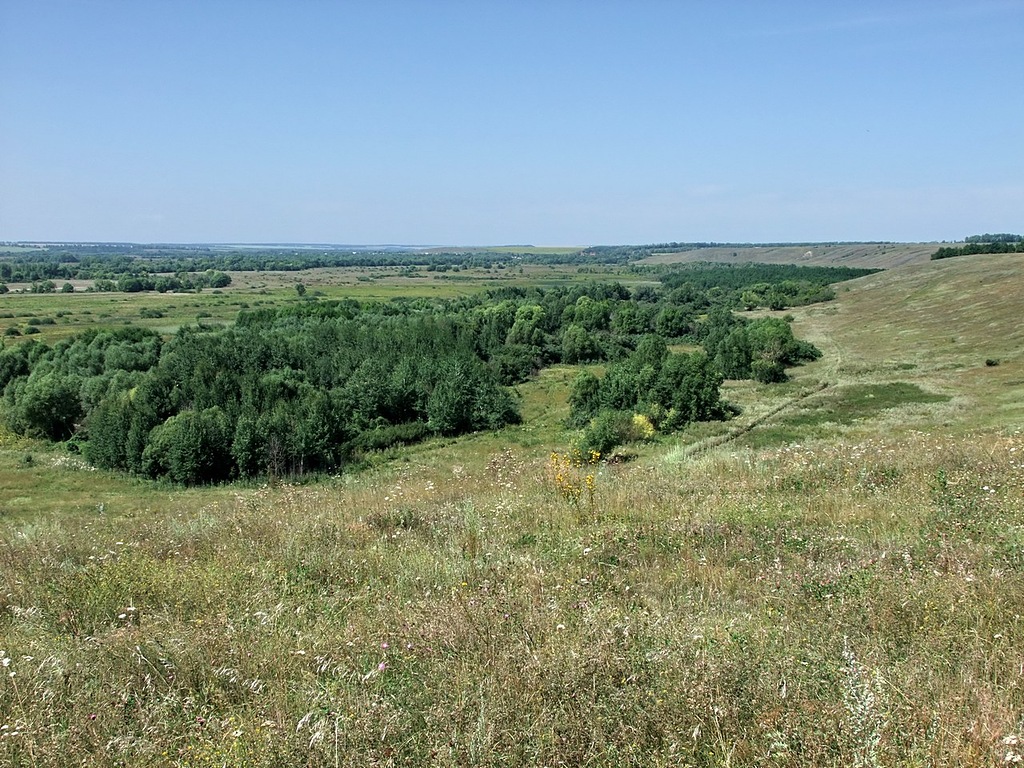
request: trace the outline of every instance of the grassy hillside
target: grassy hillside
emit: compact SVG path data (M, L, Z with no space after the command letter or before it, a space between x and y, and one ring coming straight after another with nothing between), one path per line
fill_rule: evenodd
M703 248L673 253L660 253L646 259L645 263L660 264L694 262L744 263L751 262L886 269L903 265L927 262L938 247L938 243L852 243L850 244L794 246L727 246Z
M1024 262L1019 253L948 260L904 267L846 283L840 287L838 301L804 310L798 330L825 351L825 357L801 373L835 378L836 382L901 380L917 383L929 390L952 395L955 408L944 420L947 425L966 430L1024 423L1024 323L1024 300L1018 287Z
M498 433L433 442L382 457L375 468L309 485L185 490L96 473L69 457L8 436L0 450L0 765L478 765L701 766L998 765L1024 754L1024 416L1019 257L992 256L903 267L852 282L835 303L795 310L797 330L826 353L781 387L730 383L726 396L745 410L731 423L696 426L682 436L636 447L634 461L567 463L570 438L560 427L571 368L553 368L521 388L525 424Z

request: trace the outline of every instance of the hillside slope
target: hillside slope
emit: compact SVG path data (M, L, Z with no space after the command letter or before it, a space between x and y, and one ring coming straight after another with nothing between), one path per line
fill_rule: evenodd
M1024 258L1019 253L958 258L905 266L842 284L836 302L805 308L798 313L797 333L817 344L825 353L823 359L797 372L798 377L832 378L838 382L856 380L870 381L903 380L958 397L965 410L955 420L967 428L1024 423L1024 294L1021 290Z
M660 253L645 259L642 263L663 264L697 262L742 263L750 262L886 269L904 265L927 262L941 244L935 243L848 243L850 244L764 247L754 246L721 246L677 252Z

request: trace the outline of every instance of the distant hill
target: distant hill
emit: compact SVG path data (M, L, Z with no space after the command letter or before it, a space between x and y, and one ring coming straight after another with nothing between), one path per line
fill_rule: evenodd
M738 246L733 245L709 247L677 252L661 252L645 259L640 263L661 264L706 261L725 263L744 263L748 262L798 264L820 266L846 266L864 268L887 269L908 264L924 263L930 260L932 254L940 247L940 243L845 243L833 245Z
M928 390L960 394L963 411L955 420L969 426L1024 427L1024 326L1019 322L1024 313L1024 296L1018 288L1024 254L992 254L907 265L843 283L834 302L806 307L798 313L797 334L815 343L825 353L821 361L805 366L806 375L820 375L822 369L833 369L825 375L843 380L878 380L893 379L915 381Z

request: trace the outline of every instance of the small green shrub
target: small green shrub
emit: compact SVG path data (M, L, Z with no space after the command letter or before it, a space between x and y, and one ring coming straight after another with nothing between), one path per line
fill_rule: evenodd
M629 440L632 428L632 415L612 410L601 410L591 422L584 432L579 448L585 453L595 453L606 456L610 454L615 448Z

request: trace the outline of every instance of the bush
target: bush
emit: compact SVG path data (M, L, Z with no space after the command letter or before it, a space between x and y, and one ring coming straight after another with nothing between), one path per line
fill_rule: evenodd
M14 394L15 406L11 415L15 431L32 436L44 437L54 441L62 441L72 436L76 422L83 414L78 392L78 382L75 378L52 373L40 374L12 385L20 390Z
M384 450L396 446L410 444L418 442L430 435L430 427L424 422L408 422L401 424L384 426L362 432L351 444L353 448L362 451Z
M185 411L169 418L162 424L153 429L143 455L143 464L148 474L156 477L165 475L174 482L190 485L227 480L233 467L229 450L233 439L227 416L218 406L200 411Z
M755 381L766 384L785 382L788 378L783 367L780 362L764 359L757 359L750 364L751 376Z
M595 452L603 456L607 456L618 446L629 441L631 434L632 420L631 416L620 411L608 410L601 410L584 432L579 448L585 453Z

